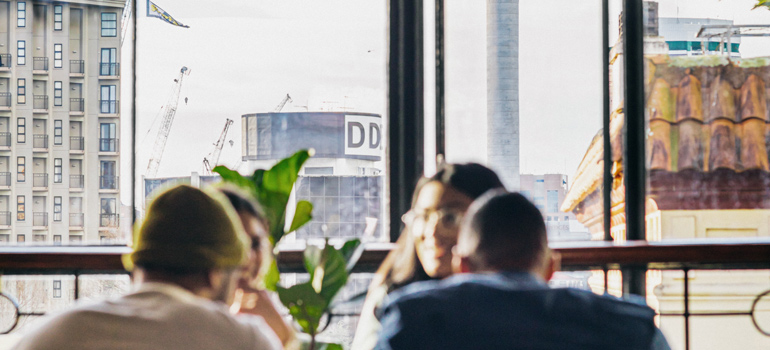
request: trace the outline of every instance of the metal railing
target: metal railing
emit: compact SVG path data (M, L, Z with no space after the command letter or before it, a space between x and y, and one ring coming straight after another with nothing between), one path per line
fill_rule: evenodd
M33 148L46 149L48 148L48 135L42 134L34 134L33 137Z
M0 147L5 146L5 147L9 147L11 146L12 134L8 132L0 132Z
M100 113L103 114L117 114L119 110L119 101L117 100L100 100Z
M83 227L84 225L84 214L82 213L70 213L69 216L69 227Z
M77 151L83 151L84 149L84 137L80 136L71 136L70 139L70 150Z
M42 227L47 227L48 225L48 213L46 212L33 212L33 226Z
M11 173L9 172L0 172L0 186L11 186Z
M99 141L99 151L102 152L118 152L118 139L116 138L100 138Z
M46 173L34 173L33 176L33 187L42 188L47 188L48 186L48 174Z
M10 107L12 104L12 94L8 92L0 92L0 107Z
M69 111L72 112L84 112L84 98L70 98L70 107Z
M5 68L10 68L12 64L12 56L9 54L0 54L0 67Z
M46 95L33 95L33 109L46 110L48 109L48 96Z
M119 76L119 63L100 63L100 70L99 75L102 76Z
M75 74L83 74L85 73L85 69L84 60L70 60L70 73Z
M33 70L42 71L48 71L48 57L33 57Z
M117 176L106 176L102 175L104 176L100 176L100 189L104 189L117 190L118 188L118 181L119 177Z
M118 227L119 223L119 215L117 214L100 214L100 227Z
M11 222L11 217L12 213L8 211L3 211L1 212L0 213L0 226L10 226L12 221Z
M74 189L80 189L84 188L84 175L70 175L69 178L69 188Z

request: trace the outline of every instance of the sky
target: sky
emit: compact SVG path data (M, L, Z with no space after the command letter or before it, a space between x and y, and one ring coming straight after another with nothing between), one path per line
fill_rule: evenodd
M159 0L155 3L189 28L174 27L158 19L145 17L145 2L139 1L137 52L137 180L144 174L157 130L151 127L168 99L173 82L183 65L191 70L184 80L178 109L157 176L182 176L201 171L203 158L211 151L228 118L234 120L226 141L220 162L234 167L240 157L240 118L242 114L273 111L288 92L293 99L283 111L345 110L387 115L387 2L383 0L235 0L211 2L176 0ZM520 152L522 173L561 173L572 176L590 142L601 127L601 1L520 0ZM486 2L481 0L446 0L446 74L447 158L451 161L486 161ZM738 24L770 23L770 10L750 10L754 0L672 0L659 2L661 17L707 17L733 20ZM741 49L745 56L770 56L770 39L743 39ZM621 1L613 0L611 11L611 43L617 39L617 19ZM432 58L426 57L427 86L431 85ZM426 89L426 101L432 101L432 90ZM426 40L426 54L431 52L432 41ZM433 22L426 21L426 33L430 33ZM435 112L428 106L428 116Z

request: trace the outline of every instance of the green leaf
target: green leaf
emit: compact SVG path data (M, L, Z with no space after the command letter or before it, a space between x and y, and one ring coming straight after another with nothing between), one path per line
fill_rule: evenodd
M346 262L346 272L350 273L361 256L364 250L364 246L359 239L353 239L345 242L345 243L339 250L343 257Z
M334 343L317 343L316 349L321 350L343 350L343 349L342 345Z
M279 298L284 305L288 308L289 312L306 333L313 335L317 332L320 321L328 305L324 298L314 291L309 282L295 285L289 288L277 287Z
M348 274L344 257L340 252L326 242L323 249L313 246L308 246L305 251L304 257L304 261L306 269L310 275L310 282L315 291L319 293L324 298L328 304L346 283L348 278Z
M305 150L300 150L291 156L280 161L276 164L268 171L264 173L262 181L263 188L273 192L284 193L288 195L290 193L297 178L300 170L305 161L310 157L309 151Z
M297 203L297 205L292 223L288 232L293 232L300 228L312 219L312 214L313 204L304 200L302 200Z
M255 189L254 183L247 178L242 176L241 174L224 166L216 166L212 171L219 174L224 182L228 182L252 191Z
M277 264L277 260L272 257L270 266L265 275L263 280L266 289L272 291L276 291L277 286L280 280L280 273Z

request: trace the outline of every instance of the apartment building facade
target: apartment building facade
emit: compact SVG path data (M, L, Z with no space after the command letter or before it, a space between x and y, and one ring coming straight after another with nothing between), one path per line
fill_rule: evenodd
M0 1L0 241L12 244L76 244L80 242L108 242L117 238L119 223L119 158L120 106L118 98L120 91L121 18L125 2L109 0L84 0L80 1Z

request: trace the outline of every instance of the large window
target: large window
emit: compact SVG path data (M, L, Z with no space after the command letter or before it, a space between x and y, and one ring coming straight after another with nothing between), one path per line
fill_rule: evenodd
M54 84L54 106L62 106L63 104L63 99L62 94L63 96L62 86L62 82L60 81L55 81Z
M17 5L17 27L25 27L26 25L26 2L18 2Z
M62 145L63 133L63 121L61 120L54 120L54 145Z
M55 196L54 199L54 212L53 219L56 223L62 221L62 197L60 196Z
M17 158L17 182L25 182L26 180L26 158L22 156L18 157Z
M17 118L17 143L25 143L26 141L26 119L24 118Z
M17 103L20 104L25 104L26 102L26 79L22 78L18 78L17 81Z
M62 183L62 158L55 158L54 161L54 183Z
M117 13L107 13L103 12L101 15L101 37L113 37L117 36Z
M118 108L117 103L116 85L101 85L100 90L100 113L105 114L113 114L117 113Z
M105 76L116 76L118 72L117 59L117 48L101 48L100 69L100 75Z
M21 195L17 197L17 209L16 207L17 215L17 221L25 221L25 217L26 209L25 204L26 204L25 200L25 196Z

